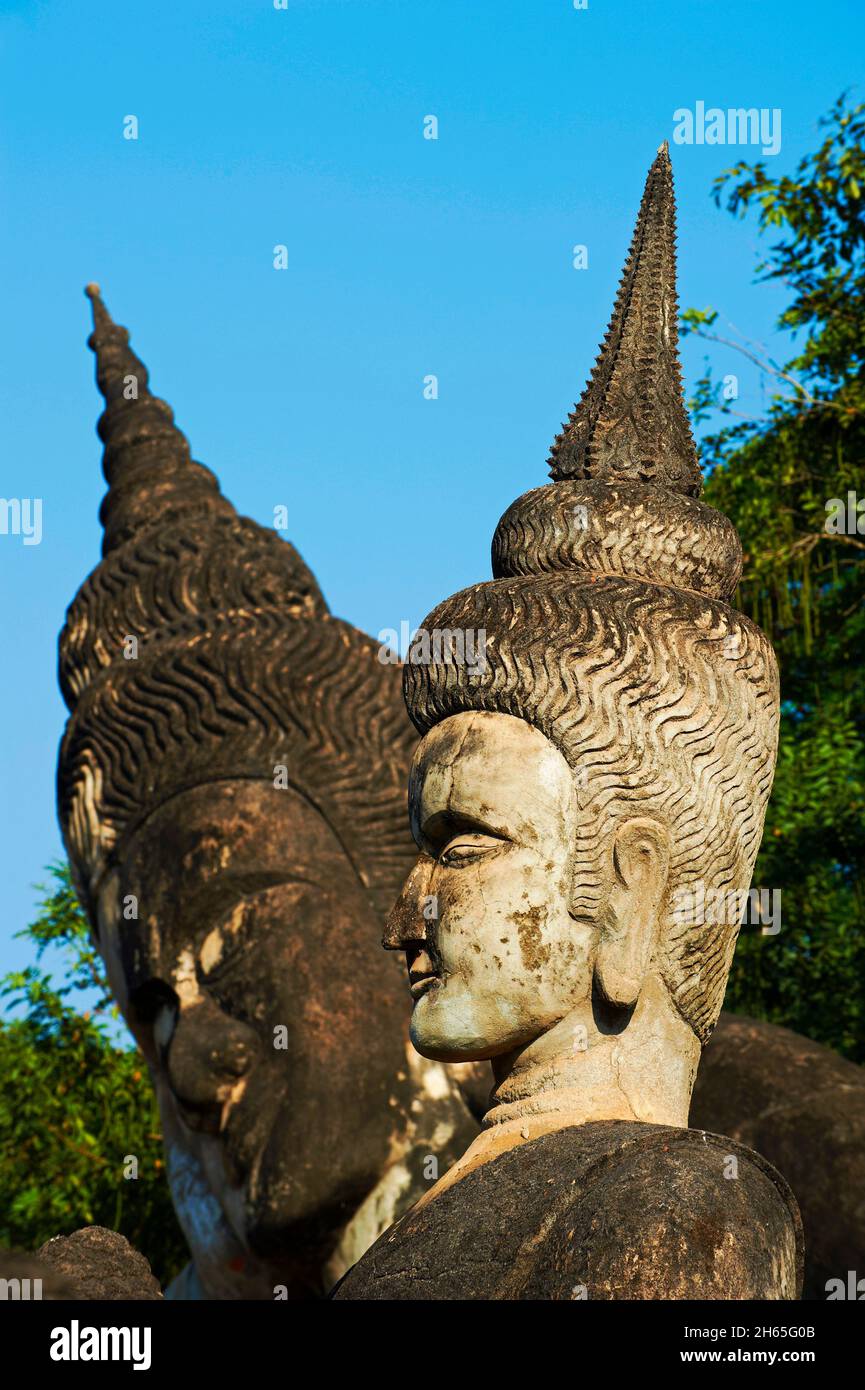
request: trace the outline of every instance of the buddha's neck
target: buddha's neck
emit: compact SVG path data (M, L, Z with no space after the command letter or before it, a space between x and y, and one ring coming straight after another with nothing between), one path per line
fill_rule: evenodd
M493 1062L495 1084L483 1126L488 1129L500 1126L538 1132L601 1120L621 1119L686 1127L692 1088L701 1046L688 1025L673 1011L664 987L655 981L646 987L632 1016L619 1031L604 1031L589 1006L575 1011L528 1045Z
M423 1207L475 1169L515 1147L555 1131L596 1121L621 1120L686 1127L691 1093L700 1054L700 1044L691 1029L672 1008L665 987L658 981L649 981L626 1027L616 1032L603 1031L589 1004L572 1012L557 1025L521 1049L493 1060L495 1084L482 1130L463 1155L418 1202Z

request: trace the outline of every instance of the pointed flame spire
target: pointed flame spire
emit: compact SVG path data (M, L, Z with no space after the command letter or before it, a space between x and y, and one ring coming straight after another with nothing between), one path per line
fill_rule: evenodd
M552 479L596 479L650 482L697 497L702 487L701 471L684 402L678 351L678 305L676 288L675 201L668 143L661 144L647 177L636 226L610 322L586 389L552 446L549 462Z
M175 424L171 406L150 392L148 371L129 345L129 332L111 319L97 284L88 284L84 290L92 305L93 331L87 341L96 356L96 382L107 404L96 428L104 444L103 469L109 488L99 513L105 530L103 555L140 529L161 522L183 510L205 508L226 514L234 510L221 495L216 478L207 468L191 459L189 442Z

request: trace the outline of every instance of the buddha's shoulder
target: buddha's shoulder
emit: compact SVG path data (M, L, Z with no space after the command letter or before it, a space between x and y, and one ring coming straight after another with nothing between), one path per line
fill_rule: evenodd
M803 1248L801 1218L793 1193L781 1175L761 1155L730 1139L707 1131L623 1123L604 1134L586 1135L581 1146L578 1129L561 1131L546 1143L545 1163L567 1165L589 1150L594 1156L569 1200L565 1184L547 1183L548 1188L558 1187L562 1209L548 1217L547 1233L527 1282L536 1298L545 1285L551 1297L584 1296L609 1299L798 1298L801 1287Z
M703 1131L611 1121L567 1128L525 1143L472 1170L432 1200L406 1214L374 1246L347 1277L337 1297L566 1299L797 1298L801 1280L802 1238L798 1208L786 1181L759 1155L732 1140Z

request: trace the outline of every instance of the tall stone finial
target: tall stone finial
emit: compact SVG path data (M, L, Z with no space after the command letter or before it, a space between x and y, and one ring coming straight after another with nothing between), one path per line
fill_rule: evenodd
M700 467L684 403L678 351L674 190L668 144L663 142L649 171L636 225L610 323L584 393L553 444L549 461L552 479L654 482L681 493L697 497L701 489Z
M346 681L360 680L361 657L352 668L345 653L360 639L368 665L375 659L375 644L330 619L328 606L314 577L294 547L275 531L237 513L208 468L191 460L188 442L174 423L170 406L150 393L146 368L130 348L128 331L113 322L95 285L87 286L95 324L88 343L96 355L97 382L106 402L97 430L105 445L103 468L109 486L99 512L105 531L102 560L81 587L69 608L59 644L59 681L70 713L58 767L59 813L80 897L88 903L88 885L123 832L179 789L226 774L256 776L274 765L271 749L297 717L308 684L312 697L320 690L322 665L346 666ZM308 726L318 732L322 720L309 715ZM306 749L296 755L301 766L311 758ZM339 682L332 680L326 689L332 698ZM133 642L136 659L126 659Z
M129 332L112 319L102 299L99 285L88 284L84 292L91 301L94 327L87 343L96 355L96 382L107 404L96 428L104 444L103 469L109 488L99 515L104 527L103 555L143 528L191 509L230 515L234 508L221 496L218 484L210 470L191 459L189 442L175 424L171 406L150 392L147 369L129 345Z

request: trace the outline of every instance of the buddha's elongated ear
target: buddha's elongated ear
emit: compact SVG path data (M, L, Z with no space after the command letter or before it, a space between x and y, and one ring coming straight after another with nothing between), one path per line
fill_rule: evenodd
M655 819L640 817L627 820L617 829L612 846L612 885L602 927L595 968L595 980L605 999L613 1005L632 1007L639 996L659 930L661 907L669 875L670 843L668 829Z

